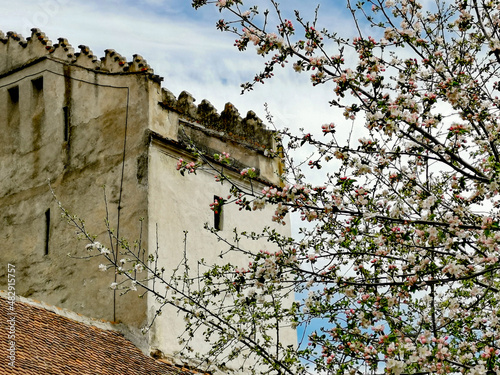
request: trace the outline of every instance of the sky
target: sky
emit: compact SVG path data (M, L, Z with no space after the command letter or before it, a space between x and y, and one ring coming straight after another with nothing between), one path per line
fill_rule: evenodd
M134 53L144 57L157 74L164 77L163 85L177 96L184 90L192 94L198 103L207 98L221 112L226 102L232 102L244 117L248 110L254 110L261 118L265 118L264 103L268 103L276 123L280 127L303 128L320 133L322 124L332 122L338 114L329 107L328 101L332 96L332 87L312 87L307 73L298 74L292 71L291 67L278 71L275 78L258 87L252 92L241 95L240 85L253 77L262 67L265 60L256 54L252 45L247 52L240 52L233 46L235 35L216 30L215 23L222 17L213 3L196 11L191 6L191 0L18 0L14 1L3 1L0 19L0 31L15 31L26 37L30 36L32 27L40 28L55 45L59 37L67 38L76 51L81 44L89 46L96 56L103 57L105 49L112 48L131 61ZM321 22L330 29L345 30L348 14L343 1L333 0L315 0L309 1L287 0L285 10L299 9L305 18L312 18L317 2L321 2ZM253 0L262 10L270 5L268 0Z

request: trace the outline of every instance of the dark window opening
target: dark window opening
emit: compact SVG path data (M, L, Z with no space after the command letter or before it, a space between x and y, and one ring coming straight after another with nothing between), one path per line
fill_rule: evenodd
M42 138L42 131L44 123L45 115L44 99L43 84L43 77L39 77L31 81L32 85L32 95L30 100L31 112L32 131L34 136L33 141L34 139L33 147L38 148Z
M19 87L17 86L14 87L10 88L9 87L8 91L10 98L11 103L15 104L19 102Z
M21 139L20 134L20 121L21 117L20 110L19 97L20 95L19 86L14 86L7 89L6 108L6 124L7 128L1 130L4 130L1 137L4 140L2 153L11 154L18 152L20 148L20 143ZM1 129L3 124L0 124Z
M70 123L70 117L69 108L70 107L66 106L64 108L63 106L64 120L64 141L69 141Z
M222 230L223 224L223 212L222 214L223 209L224 199L220 197L216 196L214 196L214 201L212 207L214 214L214 229L217 230Z
M48 256L49 250L50 230L50 208L46 210L45 215L45 245L44 254Z
M39 92L43 90L43 77L39 77L39 78L32 80L33 89Z

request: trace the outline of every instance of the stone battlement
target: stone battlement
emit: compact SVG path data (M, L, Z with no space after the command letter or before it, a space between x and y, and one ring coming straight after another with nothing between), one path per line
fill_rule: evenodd
M272 132L266 128L261 119L252 111L248 111L246 117L242 118L234 105L228 102L225 106L224 110L219 114L212 104L204 98L199 105L194 104L195 100L192 95L184 91L176 98L168 89L162 88L162 101L159 103L162 107L175 110L193 121L201 124L206 128L222 132L234 140L244 143L254 148L263 150L273 147L273 141Z
M42 59L54 59L66 64L78 66L95 72L107 74L144 74L151 80L159 84L163 81L163 77L158 76L144 58L139 55L133 55L133 60L129 61L113 49L106 49L104 57L98 58L87 45L78 45L80 51L76 52L66 38L58 38L58 43L54 44L40 29L33 27L31 36L25 39L20 34L10 31L5 34L0 30L0 76L5 75ZM244 118L239 113L232 103L227 103L220 115L210 102L204 99L198 105L194 104L195 100L188 92L184 91L177 97L164 87L158 104L164 108L178 112L184 117L207 128L221 132L235 141L240 142L258 150L273 148L273 132L267 129L260 118L253 111L249 111Z
M20 34L10 31L5 34L0 30L0 75L18 68L42 58L55 58L64 62L80 66L92 70L110 73L132 73L137 72L144 73L148 73L150 78L159 82L164 79L155 74L153 70L142 56L138 55L133 55L133 60L129 62L121 55L112 49L106 49L104 57L99 58L95 56L88 46L82 45L78 46L81 52L76 52L66 38L58 38L58 44L53 44L41 30L33 27L31 36L25 39Z

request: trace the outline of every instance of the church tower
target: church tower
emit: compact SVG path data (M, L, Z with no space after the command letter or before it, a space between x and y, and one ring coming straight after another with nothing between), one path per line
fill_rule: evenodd
M255 188L279 184L279 159L270 157L277 146L272 134L252 111L243 118L229 102L220 115L206 99L198 105L190 94L183 92L177 97L160 85L162 80L140 55L129 61L114 50L106 50L103 58L97 58L87 46L79 46L77 53L65 38L59 38L55 45L38 29L34 29L27 40L15 33L0 34L0 235L0 290L7 290L7 263L16 267L16 294L35 299L91 317L120 322L137 330L147 325L155 310L155 300L150 295L139 299L136 292L120 296L110 288L114 274L98 270L102 259L83 260L86 242L78 239L73 228L64 219L50 188L67 211L84 219L86 229L104 244L107 237L106 221L117 235L132 241L140 239L147 256L158 249L158 261L169 272L185 259L216 261L224 246L216 237L204 228L205 223L216 228L222 236L229 236L234 228L250 231L260 231L265 223L271 226L272 208L245 213L230 205L215 214L210 208L210 203L229 194L229 185L215 182L213 172L203 169L195 175L182 176L177 169L178 159L195 160L192 151L193 146L209 155L228 151L233 162L225 171L237 179L242 168L255 167L259 175ZM166 309L147 336L146 350L157 350L172 357L180 349L175 336L182 333L183 319L172 309ZM285 340L295 343L295 332L291 330ZM289 226L279 226L279 232L286 234ZM213 165L223 167L214 158ZM254 252L263 249L255 244Z

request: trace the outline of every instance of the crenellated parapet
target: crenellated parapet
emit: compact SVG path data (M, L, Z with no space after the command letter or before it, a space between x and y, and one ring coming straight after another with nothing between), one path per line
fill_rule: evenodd
M54 46L54 49L53 56L62 60L69 59L75 60L75 56L73 47L69 44L68 40L64 38L58 38L59 43Z
M114 50L112 49L105 50L105 56L101 59L101 63L100 70L111 72L111 73L126 72L129 70L129 66L125 58Z
M134 55L132 61L127 61L127 59L112 49L105 50L105 56L101 58L96 57L88 46L81 45L77 47L81 50L77 53L66 38L59 38L58 43L53 44L41 30L34 27L31 31L31 36L25 39L20 34L10 31L6 33L0 32L0 75L9 71L20 68L37 60L44 58L53 58L65 63L77 65L87 69L109 73L143 73L148 74L148 77L154 81L159 83L164 79L154 74L153 70L147 63L145 59L138 55Z
M20 34L10 31L6 33L0 32L0 76L9 72L18 70L41 59L47 58L70 65L81 67L92 71L110 74L144 74L153 81L159 84L164 79L158 76L143 57L135 54L131 62L113 49L106 49L103 57L97 57L87 45L79 45L76 51L66 38L58 38L57 43L53 44L39 28L32 28L31 36L25 39ZM189 122L196 123L207 129L214 131L224 137L261 151L273 148L273 133L267 129L254 112L250 110L244 118L231 103L227 103L223 111L219 113L208 100L202 100L200 104L195 104L195 100L192 95L184 91L177 97L166 89L162 89L162 96L159 104L163 107L177 112Z
M217 131L236 141L244 143L254 148L265 150L273 147L273 132L267 129L261 119L253 111L249 111L243 119L232 103L226 103L224 110L219 114L212 104L206 99L202 100L200 104L196 106L194 97L184 90L177 98L168 90L163 87L161 105L166 108L175 110L191 121L198 123L204 127L210 129Z
M153 73L153 69L148 65L146 60L141 56L137 54L135 54L134 53L132 62L129 62L129 68L131 72L144 72Z
M76 65L84 67L90 69L96 69L96 70L100 68L100 61L97 56L95 56L88 46L83 45L79 45L80 52L76 53L74 62Z

